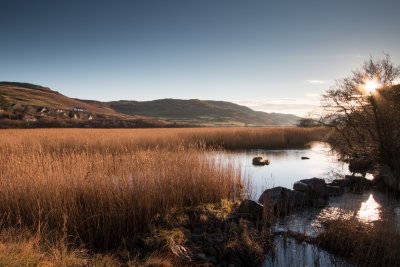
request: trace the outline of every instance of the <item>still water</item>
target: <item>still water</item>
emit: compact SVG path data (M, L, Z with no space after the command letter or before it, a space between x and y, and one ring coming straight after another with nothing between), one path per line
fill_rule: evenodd
M339 175L348 174L347 164L339 163L336 154L332 152L330 146L325 143L314 143L310 149L282 150L252 150L237 152L217 153L213 156L219 160L229 162L235 166L240 166L242 176L249 184L250 198L257 200L264 190L270 188L277 186L281 186L292 189L294 182L304 179L315 177L328 179L335 179ZM270 164L266 166L256 166L252 165L252 159L256 156L261 156L270 160ZM310 159L302 160L302 157L306 157Z
M296 150L255 150L214 154L213 158L240 168L242 176L248 184L250 198L257 201L263 190L277 186L282 186L291 189L296 181L313 177L324 178L328 182L334 179L343 178L345 174L349 174L348 165L338 161L338 155L332 151L328 144L320 143L314 143L310 149ZM344 218L355 218L362 222L370 224L382 220L390 220L398 231L400 223L400 201L387 199L389 198L383 194L371 190L362 194L354 194L346 193L341 196L330 198L329 204L325 208L319 209L309 208L292 214L279 220L274 227L275 232L289 230L313 236L323 231L322 222L327 219ZM343 260L313 245L305 243L298 243L295 239L279 237L275 238L275 249L267 257L264 266L352 266ZM256 156L261 156L270 160L270 166L252 166L252 159ZM310 159L303 160L302 156ZM372 179L371 174L367 178Z

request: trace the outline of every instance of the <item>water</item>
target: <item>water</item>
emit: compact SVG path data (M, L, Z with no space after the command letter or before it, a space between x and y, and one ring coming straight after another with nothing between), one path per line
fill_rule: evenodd
M262 192L266 189L278 186L289 188L293 187L294 182L314 177L323 178L328 181L343 177L349 173L347 164L338 162L338 156L330 150L329 145L322 143L315 143L310 149L298 150L257 150L223 153L217 153L213 155L214 159L229 163L240 167L242 176L249 183L250 193L249 197L257 201ZM283 231L290 230L310 236L315 236L323 231L323 221L328 219L343 218L355 218L362 222L371 224L375 222L384 220L389 221L400 231L400 202L396 200L391 200L385 195L378 192L371 191L361 194L353 194L347 193L341 196L330 198L329 204L323 209L310 208L299 211L280 219L274 227L274 231ZM299 243L294 239L277 236L274 244L275 248L267 257L264 266L352 266L346 261L323 250L314 245L305 243ZM270 166L252 166L252 159L256 156L261 156L270 160ZM301 157L308 157L308 160L302 160ZM366 177L372 179L371 175Z
M250 184L250 198L257 200L264 190L270 188L277 186L282 186L288 188L292 188L294 183L302 179L306 179L314 177L334 179L339 175L348 174L348 169L347 164L337 162L337 155L331 151L330 146L324 143L314 143L310 149L282 150L253 150L237 152L217 153L213 157L223 161L227 161L241 168L242 175ZM261 156L270 160L270 164L266 166L253 166L252 159L256 156ZM307 156L310 159L304 160L300 159Z
M353 266L345 261L344 259L337 257L322 249L321 249L314 245L309 244L305 242L299 242L291 238L285 238L281 236L277 236L275 239L275 246L273 250L269 253L263 267L295 267L299 266L303 267L307 266L312 267L310 266L332 267L336 266L347 267Z

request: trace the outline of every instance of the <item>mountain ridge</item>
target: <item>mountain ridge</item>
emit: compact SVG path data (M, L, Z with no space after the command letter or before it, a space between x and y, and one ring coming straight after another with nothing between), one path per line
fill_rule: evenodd
M104 126L104 121L108 121L114 127L133 127L145 125L159 127L216 126L257 126L280 125L295 125L300 118L294 115L277 113L268 113L253 110L248 107L225 101L190 99L189 100L168 98L148 101L122 100L105 102L96 100L83 100L66 96L47 87L29 83L7 82L0 82L0 123L5 123L1 119L29 120L35 122L51 120L53 125L62 125L66 123L66 127L83 124L87 127L95 127L93 122ZM138 124L133 121L142 121Z
M191 119L197 123L203 125L211 124L228 125L252 125L256 126L277 125L292 125L296 124L300 117L291 114L273 113L267 113L260 111L255 111L245 106L226 101L205 100L193 99L186 100L180 99L164 98L166 99L160 99L148 101L134 101L125 100L105 102L113 109L121 113L129 115L134 115L132 114L147 116L168 120L177 123L183 123Z

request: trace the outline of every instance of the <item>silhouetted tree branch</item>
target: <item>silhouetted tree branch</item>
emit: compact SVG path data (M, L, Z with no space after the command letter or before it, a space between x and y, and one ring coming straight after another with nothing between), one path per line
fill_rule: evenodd
M325 125L334 128L336 133L332 136L331 141L334 146L342 155L344 159L350 160L355 158L360 159L371 160L377 164L375 165L384 164L393 169L400 170L400 164L398 164L400 157L400 135L399 131L400 123L400 85L396 84L400 76L400 67L396 66L392 63L389 55L385 54L384 58L376 60L372 57L364 63L360 69L353 71L351 76L337 81L333 87L326 91L321 102L322 112L320 122Z

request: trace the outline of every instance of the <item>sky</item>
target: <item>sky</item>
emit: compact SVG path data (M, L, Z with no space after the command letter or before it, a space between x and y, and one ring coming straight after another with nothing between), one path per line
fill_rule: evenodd
M383 57L383 52L388 53L395 64L400 64L400 0L319 0L313 1L209 0L117 0L113 1L93 0L0 0L0 81L28 82L49 87L71 97L104 101L115 100L150 100L166 98L224 100L246 105L256 110L296 114L304 116L318 106L321 94L332 86L336 80L347 76L371 56L378 58Z

